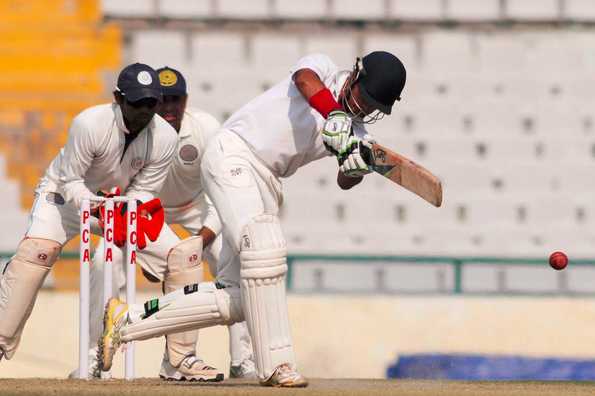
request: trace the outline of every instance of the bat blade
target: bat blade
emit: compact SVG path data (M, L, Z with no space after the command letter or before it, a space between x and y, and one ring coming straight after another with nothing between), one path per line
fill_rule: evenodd
M411 160L377 143L368 143L364 146L363 142L360 146L360 151L365 161L373 170L413 193L419 196L436 207L440 207L442 203L442 188L441 181L428 170Z

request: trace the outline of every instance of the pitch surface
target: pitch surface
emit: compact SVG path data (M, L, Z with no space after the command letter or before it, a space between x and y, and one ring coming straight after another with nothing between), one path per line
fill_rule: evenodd
M139 379L129 382L123 380L95 381L36 379L0 379L0 396L15 395L21 396L34 395L141 395L145 396L210 395L230 396L243 395L269 395L274 394L293 395L318 395L335 396L372 395L429 396L442 395L451 396L488 396L495 395L528 396L595 395L595 383L591 382L582 383L564 382L464 382L442 381L392 380L360 379L312 379L310 387L303 389L277 389L260 387L252 381L240 380L229 380L215 384L163 382L157 379Z

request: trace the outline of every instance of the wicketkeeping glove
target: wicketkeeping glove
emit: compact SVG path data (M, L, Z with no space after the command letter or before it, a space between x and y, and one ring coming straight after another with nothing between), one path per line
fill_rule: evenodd
M147 238L153 242L157 239L164 225L164 210L159 199L155 198L147 202L143 203L137 200L137 211L138 215L137 220L137 247L140 251L147 246ZM119 247L125 246L127 238L127 204L123 202L119 202L114 204L114 223L113 240L115 245ZM99 225L103 231L106 219L105 206L99 207Z
M146 238L153 242L156 241L164 225L164 211L161 202L158 198L155 198L138 206L137 209L139 215L137 225L137 246L140 251L146 247Z
M322 139L326 149L339 158L346 153L352 128L352 121L350 116L346 113L340 110L330 112L322 128Z

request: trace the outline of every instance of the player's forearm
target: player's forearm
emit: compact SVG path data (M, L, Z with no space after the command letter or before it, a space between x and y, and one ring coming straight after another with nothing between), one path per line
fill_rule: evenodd
M212 231L209 227L204 226L198 231L198 236L202 237L203 241L203 249L207 247L214 241L216 237L216 233Z
M363 176L357 177L352 177L346 176L343 172L339 171L337 177L337 183L341 189L346 190L350 189L361 182L363 180Z
M83 180L82 180L69 181L65 182L62 187L64 194L64 198L66 202L69 202L75 205L79 209L83 200L95 197L95 196L85 185Z
M329 90L324 84L316 73L309 69L299 69L294 75L294 82L297 88L308 102L312 108L319 112L324 118L327 118L331 112L342 109L340 105Z

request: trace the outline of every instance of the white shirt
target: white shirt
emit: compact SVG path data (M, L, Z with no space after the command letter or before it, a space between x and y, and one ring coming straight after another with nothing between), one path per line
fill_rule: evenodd
M68 141L51 163L35 192L60 192L66 200L79 207L83 199L95 196L99 190L109 190L114 187L119 187L124 195L136 198L144 202L158 195L166 178L177 145L177 135L175 130L157 114L129 145L124 153L125 134L129 133L124 123L120 107L116 103L91 107L78 114L73 120L70 127Z
M301 166L330 154L324 147L320 133L325 120L316 110L312 108L297 88L290 75L286 78L236 111L222 126L238 135L251 147L255 155L261 159L277 177L289 177ZM293 69L291 74L300 69L310 69L316 73L337 100L343 84L349 73L340 71L328 56L321 54L313 54L300 59ZM354 131L360 137L366 133L361 125L354 124Z
M186 109L182 121L178 137L177 148L166 179L159 196L165 208L178 208L189 204L198 199L206 198L207 215L202 225L217 233L221 230L220 221L214 206L208 197L203 192L200 170L200 165L208 140L219 131L220 124L213 116L203 111L192 109Z

